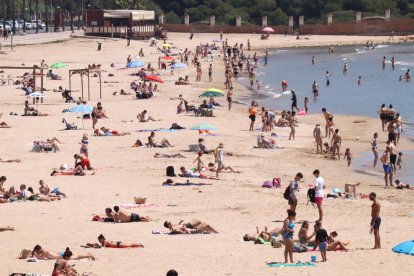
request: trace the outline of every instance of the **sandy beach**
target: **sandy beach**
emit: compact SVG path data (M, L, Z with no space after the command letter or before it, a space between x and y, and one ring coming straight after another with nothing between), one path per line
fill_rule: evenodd
M175 114L179 93L196 106L204 99L197 97L206 89L212 87L224 89L224 69L222 57L213 57L213 83L208 82L207 67L212 62L201 60L203 72L202 81L195 84L195 68L190 66L171 75L169 70L160 71L163 81L152 99L137 101L133 95L111 95L115 91L125 90L130 93L129 83L139 77L129 76L138 69L124 69L128 54L135 58L142 47L145 56L138 59L157 68L158 54L148 41L132 41L129 48L123 40L75 38L64 42L16 47L15 52L1 55L2 66L37 65L44 59L47 65L62 60L69 67L52 70L64 78L60 80L46 79L44 103L34 107L50 116L40 117L9 116L10 112L23 113L25 100L29 100L17 86L0 86L0 122L5 120L12 128L0 128L2 159L20 158L22 163L0 163L0 175L8 176L4 188L25 184L37 191L42 178L51 188L58 187L69 197L53 202L19 202L0 204L0 227L12 226L17 230L1 232L0 275L7 275L16 272L52 274L54 261L30 262L17 259L22 249L32 249L37 244L55 253L69 247L76 254L91 252L97 261L70 261L80 273L87 272L93 275L164 275L171 268L183 275L278 275L285 273L296 275L328 274L343 275L413 275L412 256L397 255L390 249L401 242L412 239L414 226L413 190L384 189L384 181L374 176L358 173L348 167L345 160L332 160L316 154L312 132L316 123L324 124L322 112L299 117L295 141L288 141L289 128L275 128L277 145L282 149L267 150L254 148L259 131L249 132L248 106L234 103L232 110L228 112L225 97L215 99L223 106L214 110L214 117L199 117ZM325 194L334 188L344 189L344 183L362 182L356 193L368 194L375 191L382 206L381 250L370 250L374 245L374 236L370 235L371 203L368 199L325 199L323 227L329 231L338 231L340 241L350 241L351 252L328 252L328 262L309 267L276 268L267 266L265 262L284 262L283 249L242 241L243 234L256 232L256 227L282 227L288 205L283 196L284 188L272 189L261 188L261 183L279 176L285 188L299 170L305 175L300 187L296 221L307 220L314 222L318 217L317 209L307 204L306 193L309 185L314 183L313 169L319 169L326 182ZM76 104L65 103L60 93L52 92L60 85L68 89L69 81L68 70L83 68L92 63L101 64L103 99L99 99L99 78L91 78L91 106L101 101L109 119L99 120L97 125L132 134L120 137L94 137L91 120L84 120L85 130L63 131L62 117L81 128L82 123L77 114L61 112ZM213 185L194 187L166 187L161 184L168 178L164 173L168 166L192 168L197 154L189 151L189 145L196 144L200 133L189 128L198 123L210 123L217 127L216 136L204 136L208 148L215 149L222 141L225 150L235 154L224 158L225 164L243 173L221 173L220 180L200 179L192 180ZM389 37L309 36L298 41L292 36L273 35L269 40L259 40L259 35L224 34L230 44L251 41L252 51L267 48L365 44L368 39L376 43L390 43ZM351 148L355 159L360 152L369 151L372 133L379 132L379 153L385 148L386 132L382 132L380 119L338 115L335 114L335 124L342 133L342 154L346 148ZM147 197L147 203L158 206L126 210L153 218L151 222L116 224L91 221L94 214L103 215L106 207L133 202L136 196ZM63 164L74 165L73 155L78 153L83 133L89 134L89 155L96 174L83 176L49 176L53 169ZM220 234L180 235L152 234L152 230L166 231L163 221L187 221L197 218L212 225ZM171 132L156 132L156 141L166 138L175 146L171 148L131 148L137 138L146 143L149 132L136 132L143 129L169 128L175 122L187 129ZM196 34L192 41L188 34L170 33L168 42L178 49L194 49L196 45L217 39L220 34ZM145 244L143 249L86 249L79 246L97 241L99 234L104 234L109 240ZM63 142L60 152L36 153L30 151L34 140L56 137ZM145 109L159 122L137 123L136 115ZM294 260L309 261L314 254L320 260L320 252L294 253ZM234 87L234 100L253 92L237 83ZM80 77L72 77L73 98L80 98ZM413 150L413 144L403 135L398 146L399 150ZM152 158L157 153L182 153L186 158ZM191 85L181 86L173 85L179 76L189 75ZM25 71L7 70L4 75L21 76ZM214 162L214 155L203 155L203 163ZM102 51L96 51L97 42L102 42ZM401 37L394 37L392 42L399 42ZM380 161L377 172L382 175Z

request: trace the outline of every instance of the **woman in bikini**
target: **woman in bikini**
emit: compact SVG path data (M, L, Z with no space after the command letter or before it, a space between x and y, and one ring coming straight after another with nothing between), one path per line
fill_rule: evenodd
M65 170L53 170L51 174L51 176L67 175L84 176L85 174L85 173L81 165L81 163L77 163L75 167L76 168Z
M64 254L64 252L54 254L47 250L42 248L40 245L36 245L31 253L31 257L40 260L50 260L54 259L56 260L62 258ZM71 255L68 259L75 260L87 259L95 261L95 257L91 254L89 253L85 255L79 255L75 256ZM68 249L67 247L65 253Z
M305 245L309 245L313 246L314 245L314 241L311 241L312 237L316 234L314 233L313 233L310 235L308 235L309 222L308 221L304 221L302 224L298 234L299 242L300 244Z
M73 266L69 266L68 261L71 257L72 256L72 252L67 247L62 257L64 257L56 260L53 271L52 276L75 276L79 275L76 270L74 270Z
M349 249L345 247L345 246L349 244L349 242L343 242L337 241L333 238L336 238L338 234L336 233L338 232L335 231L331 232L328 238L328 244L327 251L333 251L340 250L349 251Z
M102 234L98 236L98 240L102 247L115 248L142 248L144 247L143 244L137 243L133 243L129 244L121 242L122 241L115 242L111 241L107 241L103 235Z

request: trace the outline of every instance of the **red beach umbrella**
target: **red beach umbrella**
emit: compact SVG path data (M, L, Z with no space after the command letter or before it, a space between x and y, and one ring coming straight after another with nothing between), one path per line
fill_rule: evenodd
M153 75L148 75L144 77L146 78L144 79L156 82L163 83L162 79L160 77Z
M161 59L168 60L175 60L173 57L169 56L164 56L162 57L161 58Z

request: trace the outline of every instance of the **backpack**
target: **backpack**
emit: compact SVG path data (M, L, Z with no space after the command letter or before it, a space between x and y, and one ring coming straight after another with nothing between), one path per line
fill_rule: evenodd
M174 170L174 167L172 166L168 166L166 169L166 175L170 177L176 177Z
M289 200L290 198L290 185L288 185L285 190L283 194L284 199Z
M315 188L309 188L307 194L308 201L312 202L310 203L315 203Z

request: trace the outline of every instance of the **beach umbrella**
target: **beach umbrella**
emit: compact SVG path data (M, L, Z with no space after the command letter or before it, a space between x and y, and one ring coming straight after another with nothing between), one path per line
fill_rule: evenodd
M174 60L176 59L170 56L164 56L162 57L161 58L161 59L168 60Z
M147 75L146 74L145 79L148 80L156 82L163 83L162 79L159 77L155 75Z
M224 93L221 89L215 88L210 88L208 89L204 92L215 92Z
M33 98L43 98L44 96L44 94L43 93L39 91L36 91L28 95L28 97ZM38 109L38 101L36 101L37 111Z
M144 66L144 62L136 60L134 61L128 62L126 65L127 68L135 68Z
M202 93L199 97L223 97L224 95L224 93L215 91L206 91Z
M414 240L410 240L399 244L393 248L392 249L392 250L394 253L403 254L414 256Z
M195 125L192 127L191 126L191 130L217 130L217 127L213 126L215 125L205 123L202 123Z
M148 40L153 41L157 40L156 39L155 37L152 37Z
M68 110L67 112L75 113L79 113L86 114L91 113L93 111L93 107L89 105L76 105ZM83 114L82 117L82 129L84 129L84 123Z
M175 69L186 68L187 66L186 64L182 63L176 63L170 66L172 67L170 68Z
M49 67L52 68L56 68L54 69L61 68L68 66L68 65L63 62L57 62L53 64Z
M168 43L164 44L163 43L162 47L166 48L170 48L173 46L170 44L166 44Z
M266 27L262 29L262 32L275 32L273 28L269 27Z

